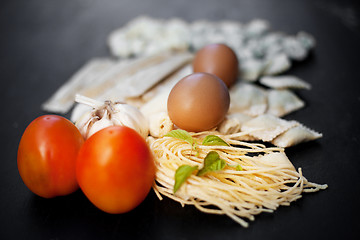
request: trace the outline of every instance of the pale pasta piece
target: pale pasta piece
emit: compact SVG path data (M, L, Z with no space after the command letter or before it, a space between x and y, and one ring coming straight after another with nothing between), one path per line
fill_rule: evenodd
M232 118L226 117L219 125L217 128L220 133L225 134L231 134L236 133L240 131L241 131L241 124L236 118Z
M248 38L254 38L263 36L263 35L269 31L270 27L270 26L269 22L263 19L253 19L244 26L244 35Z
M285 152L272 152L272 153L264 155L257 156L256 159L261 163L275 167L277 167L288 168L288 169L296 171L294 167L286 155Z
M276 75L286 71L286 70L290 69L291 65L291 62L285 53L279 53L268 60L268 64L263 73L265 75Z
M169 94L169 92L167 91L163 91L159 93L158 94L158 95L153 98L140 107L140 110L144 116L148 116L155 113L162 112L166 112L167 110L167 101Z
M187 64L156 85L152 88L150 89L142 95L141 96L142 100L146 103L159 94L165 91L169 93L175 84L180 80L186 76L192 73L192 66L191 64Z
M76 93L95 99L99 100L124 101L125 97L129 97L129 92L126 92L125 90L131 82L130 77L134 78L134 75L141 74L146 71L165 61L171 57L171 53L164 53L160 54L146 57L142 57L131 59L127 59L118 61L115 66L114 66L103 74L97 77L96 81L92 84L87 85ZM122 86L122 90L118 91L114 96L105 96L105 94L115 88L117 86ZM143 84L138 87L143 89ZM146 81L144 84L147 85Z
M126 97L124 101L120 101L126 103L135 107L139 109L146 103L141 97L128 97L127 99Z
M290 129L279 135L279 136L272 140L272 142L275 146L282 147L284 148L293 146L298 144L304 142L315 140L322 137L322 134L308 128L301 124L298 124L298 125Z
M302 31L301 31L297 33L296 37L299 42L308 50L309 50L313 49L316 45L316 41L314 37L310 34L306 32Z
M173 130L174 126L167 113L165 112L159 112L152 114L147 117L149 125L150 135L154 137L162 137L172 130Z
M294 60L301 61L305 59L308 55L309 51L308 50L297 37L293 36L288 36L283 39L283 43L282 44L285 52L289 58Z
M139 16L129 22L124 26L111 32L107 40L110 51L114 56L125 58L133 56L142 56L171 50L178 51L186 51L189 47L189 39L191 35L188 23L183 20L178 18L164 19L156 19L146 16Z
M305 105L304 101L303 101L292 92L288 90L280 90L272 89L268 91L268 108L267 113L276 116L281 117L286 115L292 112L300 109L305 106Z
M63 114L68 112L74 104L75 94L82 89L87 86L96 83L98 78L106 72L113 67L120 64L108 58L95 58L88 62L82 67L64 84L44 103L42 105L42 109L46 111L54 112Z
M232 114L228 114L225 118L223 122L221 122L217 128L218 131L222 134L233 134L241 131L241 127L243 123L248 121L252 119L252 117L248 115L240 113L234 113Z
M124 100L128 97L136 97L140 96L171 74L192 60L192 54L188 53L180 53L178 54L171 54L165 59L153 65L148 66L145 68L137 68L132 71L130 75L126 76L124 82L118 84L118 83L109 88L100 95L101 98L113 100L113 101L120 100Z
M100 100L124 101L126 96L134 96L137 94L141 94L152 84L162 79L161 75L155 76L155 72L150 70L157 67L157 64L166 63L168 59L173 59L172 64L168 64L165 70L172 71L181 66L182 61L187 62L191 56L187 54L173 56L173 54L167 53L162 53L157 55L132 59L126 59L115 61L108 59L96 59L92 60L84 66L77 72L47 101L43 105L43 109L47 111L66 113L74 103L75 94L79 93L85 96ZM137 90L133 91L132 86L137 83L138 75L143 76L146 73L152 74L150 81L143 81L137 86ZM116 91L117 86L121 86L121 90Z
M256 81L262 73L266 65L265 66L264 61L256 59L248 58L250 59L246 59L239 63L240 73L241 79L252 82Z
M229 109L229 113L243 113L252 116L257 116L262 114L266 112L267 106L267 96L266 91L262 88L254 84L242 82L238 82L229 91L231 100Z
M265 86L276 89L284 89L291 88L302 89L306 89L310 90L311 89L311 85L305 81L295 76L289 75L285 75L281 76L264 76L258 81Z
M192 65L188 64L186 65L167 77L162 81L157 84L140 96L134 97L127 97L125 101L127 103L131 105L133 105L139 108L143 107L143 105L145 105L149 102L154 98L158 97L159 94L164 94L165 91L169 94L174 85L180 80L184 77L192 73Z
M249 132L249 135L254 137L259 140L267 142L272 141L276 137L287 130L299 124L295 121L288 121L269 114L265 114L257 117L249 121L244 123L241 128L241 131Z

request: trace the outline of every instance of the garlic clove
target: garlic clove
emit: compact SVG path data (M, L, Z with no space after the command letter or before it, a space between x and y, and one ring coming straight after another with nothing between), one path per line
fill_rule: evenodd
M119 112L112 115L112 120L115 125L117 125L126 126L135 129L133 130L137 130L137 125L131 117L126 113L122 112Z
M103 129L110 126L112 126L115 124L106 116L108 115L104 115L104 117L97 121L93 123L91 127L89 128L88 133L86 137L86 139L90 137L90 136Z
M139 124L131 115L129 115L126 113L125 113L120 112L113 115L113 122L117 125L121 125L126 126L133 129L139 133L143 138L146 138L148 135L149 131L147 126Z
M124 125L134 129L135 130L142 136L145 138L149 135L149 130L148 123L144 115L136 108L130 105L126 104L116 104L114 107L114 112L112 116L113 121L118 122L122 125Z
M145 126L147 125L147 121L145 117L141 112L140 110L133 106L126 104L116 104L115 107L115 111L126 112L134 118L140 125L144 125Z
M75 123L75 125L79 130L82 136L86 139L88 134L88 130L92 124L93 122L96 118L94 118L92 112L87 112L80 116L80 117Z

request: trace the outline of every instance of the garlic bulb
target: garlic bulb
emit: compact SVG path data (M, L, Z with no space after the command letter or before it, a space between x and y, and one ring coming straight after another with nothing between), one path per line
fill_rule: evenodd
M85 139L89 138L91 135L100 130L107 127L116 125L121 126L126 126L131 128L135 130L144 138L148 137L149 131L148 122L144 116L137 108L127 104L123 103L107 101L103 102L96 100L80 95L76 95L75 100L76 102L87 105L94 108L80 117L75 123L76 127L80 130L80 132Z

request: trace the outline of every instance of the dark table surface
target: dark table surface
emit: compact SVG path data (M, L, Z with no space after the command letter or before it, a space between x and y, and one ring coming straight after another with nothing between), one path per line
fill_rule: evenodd
M360 7L356 1L328 1L324 0L306 1L255 0L239 1L234 0L182 1L150 0L146 1L130 0L108 0L104 1L82 0L54 1L29 0L25 1L0 1L0 102L2 106L1 116L0 213L0 239L236 239L327 239L349 239L359 237L360 157L360 63ZM310 57L303 62L294 64L289 73L300 77L312 84L312 90L299 93L306 103L306 107L288 116L301 122L324 134L323 138L287 149L287 154L296 167L302 167L303 173L310 181L329 184L328 190L305 195L288 207L281 207L272 214L263 213L257 216L246 230L227 217L204 214L191 207L182 208L179 204L167 198L160 202L152 191L141 205L131 212L120 215L106 214L95 208L80 191L64 197L44 199L31 193L23 183L18 173L16 162L17 147L25 127L35 118L46 113L41 110L41 104L53 94L64 82L90 58L110 55L106 42L109 33L136 17L144 14L156 18L180 17L187 21L200 19L217 20L228 19L247 22L255 18L268 19L272 29L294 34L303 29L316 37L317 45Z

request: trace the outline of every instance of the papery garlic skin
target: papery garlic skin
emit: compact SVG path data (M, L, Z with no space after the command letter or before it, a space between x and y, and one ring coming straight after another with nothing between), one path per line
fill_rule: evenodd
M107 127L112 126L126 126L133 129L139 133L145 139L149 134L149 128L148 123L146 119L142 113L135 107L127 104L108 101L102 102L89 98L80 95L76 95L75 101L93 107L93 109L83 114L79 119L75 121L75 125L79 130L83 137L86 139L98 131Z

